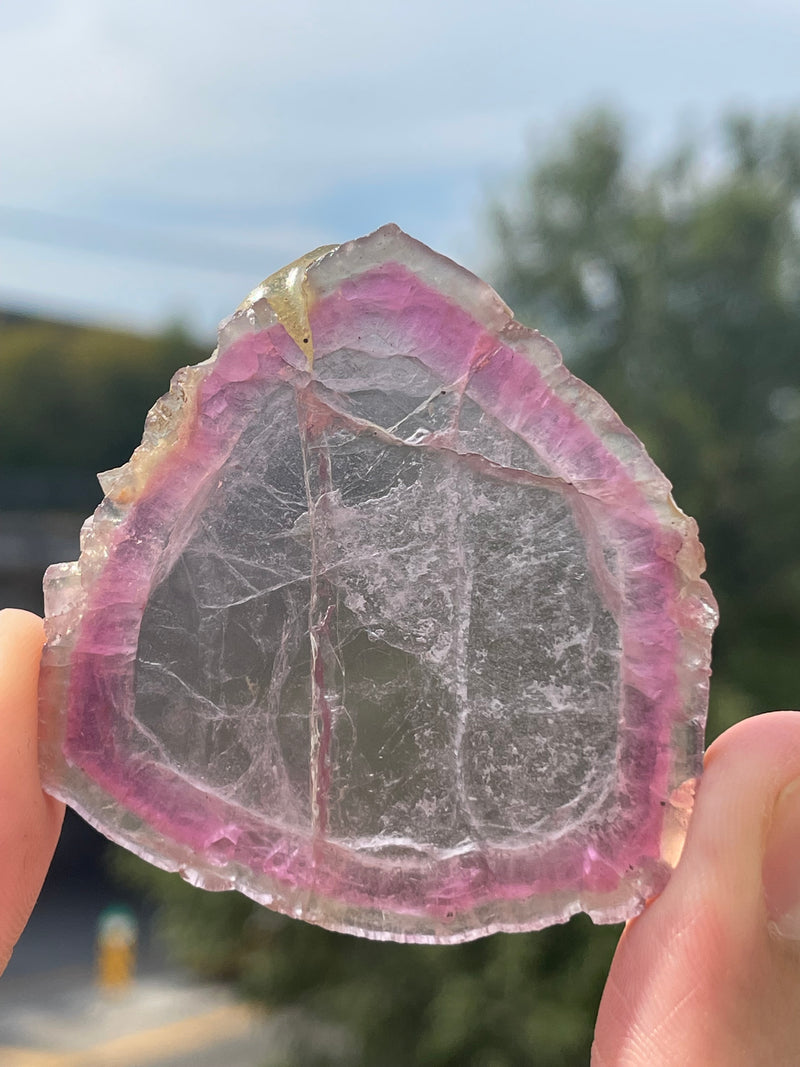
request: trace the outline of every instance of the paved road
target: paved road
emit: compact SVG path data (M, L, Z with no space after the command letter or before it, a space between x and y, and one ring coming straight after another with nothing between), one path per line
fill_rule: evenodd
M274 1061L281 1041L281 1019L270 1019L236 1000L228 989L193 983L178 975L138 979L126 993L104 994L95 988L91 975L80 969L70 968L31 978L3 981L0 1000L0 1067L222 1067L262 1067Z
M275 1062L283 1027L279 1018L267 1020L237 1002L228 989L194 983L185 975L169 970L161 947L150 935L149 915L140 905L135 905L141 927L137 979L128 996L113 998L99 994L94 982L95 938L98 918L107 906L120 902L120 890L103 879L101 864L93 862L91 840L71 816L59 850L66 860L56 860L40 900L0 982L0 1067L264 1067Z
M44 893L5 974L0 980L0 1067L283 1067L287 1063L308 1062L308 1049L340 1050L342 1063L353 1062L346 1034L336 1027L327 1028L295 1012L265 1016L238 1002L229 988L193 982L185 973L168 970L157 941L144 937L136 981L126 996L101 995L94 983L94 936L98 914L114 899L109 888L65 883ZM147 935L147 914L141 914Z

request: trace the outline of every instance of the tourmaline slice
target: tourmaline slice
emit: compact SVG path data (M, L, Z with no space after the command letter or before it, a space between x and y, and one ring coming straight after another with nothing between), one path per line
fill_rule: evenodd
M45 581L48 638L42 670L41 759L46 786L116 842L208 889L236 888L274 909L341 931L410 942L459 942L496 931L537 929L584 909L597 921L625 920L663 887L681 846L692 795L681 783L699 774L715 604L701 575L705 561L694 523L673 504L668 482L602 398L567 372L553 343L518 324L500 298L475 276L389 225L362 240L317 250L262 283L221 327L218 348L208 362L180 371L147 418L143 442L126 466L99 476L107 497L83 528L81 560L49 568Z

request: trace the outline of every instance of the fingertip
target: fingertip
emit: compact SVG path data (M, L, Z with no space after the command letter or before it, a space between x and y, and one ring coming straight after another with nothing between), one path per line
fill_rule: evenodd
M35 613L23 609L13 608L2 608L0 612L0 641L8 639L17 640L39 640L44 644L44 628L43 619Z
M17 609L0 610L0 739L0 782L9 783L16 782L23 786L34 780L38 786L38 727L37 704L39 667L44 639L43 621L36 614Z
M794 761L800 754L800 710L779 710L760 714L744 719L730 727L710 745L705 755L704 766L707 772L720 759L730 760L751 759L754 752L765 755L770 763L782 754L777 763L782 764L784 759Z
M755 909L760 901L761 889L760 866L771 815L781 790L800 775L800 712L780 711L751 717L731 727L712 744L707 752L684 850L676 872L665 892L676 895L686 891L690 884L708 897L715 897L722 908L727 904L741 912L747 899ZM729 888L736 885L736 894Z
M0 867L0 974L36 900L57 842L64 814L64 804L42 793L38 759L38 680L41 655L45 637L42 620L36 614L16 609L0 610L0 843L4 860Z
M714 742L707 753L682 856L665 890L625 931L620 942L598 1016L595 1049L607 1062L633 1065L703 1063L734 1065L797 1062L785 1056L787 1047L799 1048L800 1020L796 1008L800 987L800 913L797 854L800 817L791 783L800 777L800 712L770 712L738 723ZM664 1019L671 1019L670 1031L664 1031ZM782 796L787 803L783 810L777 803Z

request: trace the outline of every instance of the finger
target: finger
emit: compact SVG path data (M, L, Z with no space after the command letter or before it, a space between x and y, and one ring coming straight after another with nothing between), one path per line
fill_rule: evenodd
M56 844L63 816L64 805L42 793L39 775L37 745L37 693L39 664L44 637L41 619L27 612L8 609L0 613L0 858L0 972L4 967L24 926L40 890Z
M38 787L37 722L36 706L39 661L44 640L42 620L31 613L13 609L0 610L0 788L13 788L18 797L20 788L27 790Z
M777 1065L795 1063L800 1040L800 943L777 937L764 890L765 860L772 822L780 795L800 774L800 713L781 712L746 720L724 734L709 750L682 858L664 892L627 928L616 953L598 1017L593 1063L632 1067L694 1063L731 1067L762 1062Z

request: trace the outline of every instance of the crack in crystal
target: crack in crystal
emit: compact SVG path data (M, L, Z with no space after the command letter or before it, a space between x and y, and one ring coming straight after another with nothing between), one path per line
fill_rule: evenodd
M543 488L560 493L568 499L587 543L587 555L597 588L605 605L615 618L619 620L622 598L621 591L605 561L596 524L589 514L586 501L592 501L601 506L607 506L602 497L556 475L542 475L516 467L500 465L475 452L458 450L446 439L451 435L432 432L422 441L412 441L402 438L373 422L348 414L315 395L315 402L355 435L368 434L391 446L449 452L465 461L476 471L501 482ZM466 388L466 376L459 380ZM457 383L448 388L457 389Z
M308 629L311 649L311 702L309 722L311 744L310 751L310 795L314 838L325 836L328 826L328 808L330 781L330 751L332 731L331 708L327 698L324 646L329 641L327 629L334 607L325 593L329 591L319 572L320 551L317 540L317 508L332 490L330 455L327 446L320 448L316 457L312 453L315 436L321 439L324 431L314 434L315 425L312 395L304 388L296 393L304 481L306 489L311 543L311 568ZM315 480L323 490L317 494ZM316 459L316 479L313 473Z

